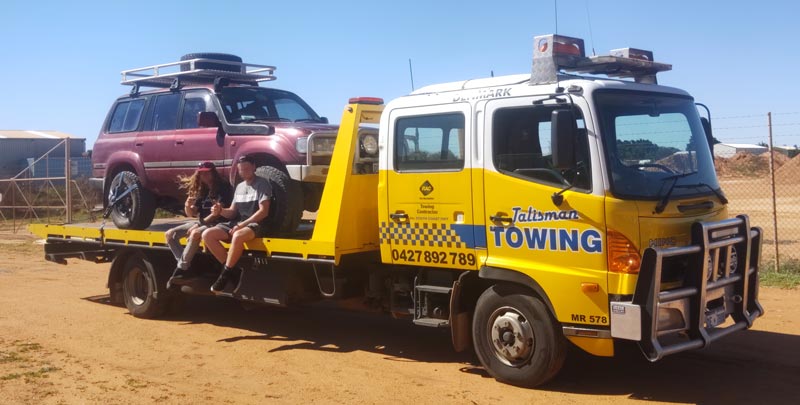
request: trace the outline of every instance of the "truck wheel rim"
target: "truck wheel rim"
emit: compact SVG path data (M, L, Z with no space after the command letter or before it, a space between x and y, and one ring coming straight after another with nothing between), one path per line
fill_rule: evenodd
M494 311L489 320L490 332L490 339L495 357L505 365L513 367L518 367L529 364L535 347L534 336L532 326L528 320L517 310L511 307L501 307Z
M137 267L132 269L128 277L129 292L132 303L137 306L143 305L147 297L149 290L149 282L143 271Z

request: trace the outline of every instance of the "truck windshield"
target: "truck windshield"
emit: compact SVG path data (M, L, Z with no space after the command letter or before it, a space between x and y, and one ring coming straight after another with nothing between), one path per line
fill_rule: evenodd
M598 91L594 96L599 118L610 177L612 194L620 198L652 200L708 194L717 194L719 187L711 154L694 102L690 97L656 93L621 91Z
M299 97L293 93L281 90L257 87L224 87L218 97L228 122L235 123L249 122L258 120L265 121L308 122L321 122L320 117Z

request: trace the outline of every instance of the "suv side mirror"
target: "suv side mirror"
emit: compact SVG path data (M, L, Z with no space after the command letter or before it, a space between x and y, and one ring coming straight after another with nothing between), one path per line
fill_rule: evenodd
M576 117L572 110L553 110L551 117L551 146L553 166L557 169L567 169L576 166L575 149L575 143L577 131Z
M328 118L326 117L320 117L320 122L324 124L328 124L329 122Z
M198 115L198 127L204 128L208 128L219 127L221 124L219 118L215 112L200 112Z

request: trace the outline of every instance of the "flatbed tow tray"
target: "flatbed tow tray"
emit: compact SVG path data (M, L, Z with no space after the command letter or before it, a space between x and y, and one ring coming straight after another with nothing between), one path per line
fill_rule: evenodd
M158 220L145 230L123 230L108 224L101 228L101 223L85 223L64 225L56 224L33 224L28 228L31 232L47 241L46 253L51 261L62 263L65 258L74 257L97 262L108 261L100 258L110 250L120 247L144 247L158 249L168 249L164 234L168 229L183 224L186 220ZM307 252L311 250L324 251L323 246L314 246L322 244L310 240L313 224L305 221L297 232L279 237L268 237L255 240L245 244L245 250L253 254L292 260L333 261L333 254L329 257L309 257Z

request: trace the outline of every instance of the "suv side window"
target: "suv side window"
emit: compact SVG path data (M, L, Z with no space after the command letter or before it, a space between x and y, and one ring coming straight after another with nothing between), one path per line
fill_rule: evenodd
M505 174L561 188L570 185L585 191L591 190L588 141L583 119L579 116L577 124L579 131L576 146L577 168L566 170L553 169L552 162L550 122L553 110L565 107L561 106L527 106L499 109L494 113L492 130L493 154L493 163L498 171Z
M448 113L444 114L400 118L396 121L395 136L395 170L400 171L431 170L461 170L464 166L464 140L465 118L462 113Z
M141 118L145 102L144 98L119 102L115 108L108 128L108 133L118 133L135 131L138 127L139 122Z
M179 105L181 97L181 93L173 93L171 94L158 95L155 100L153 111L152 124L152 128L147 129L155 131L170 130L174 130L177 126Z
M199 92L195 91L193 92L189 92L185 94L184 99L181 118L181 128L184 129L198 128L198 113L203 112L210 111L208 107L208 95L204 92Z

